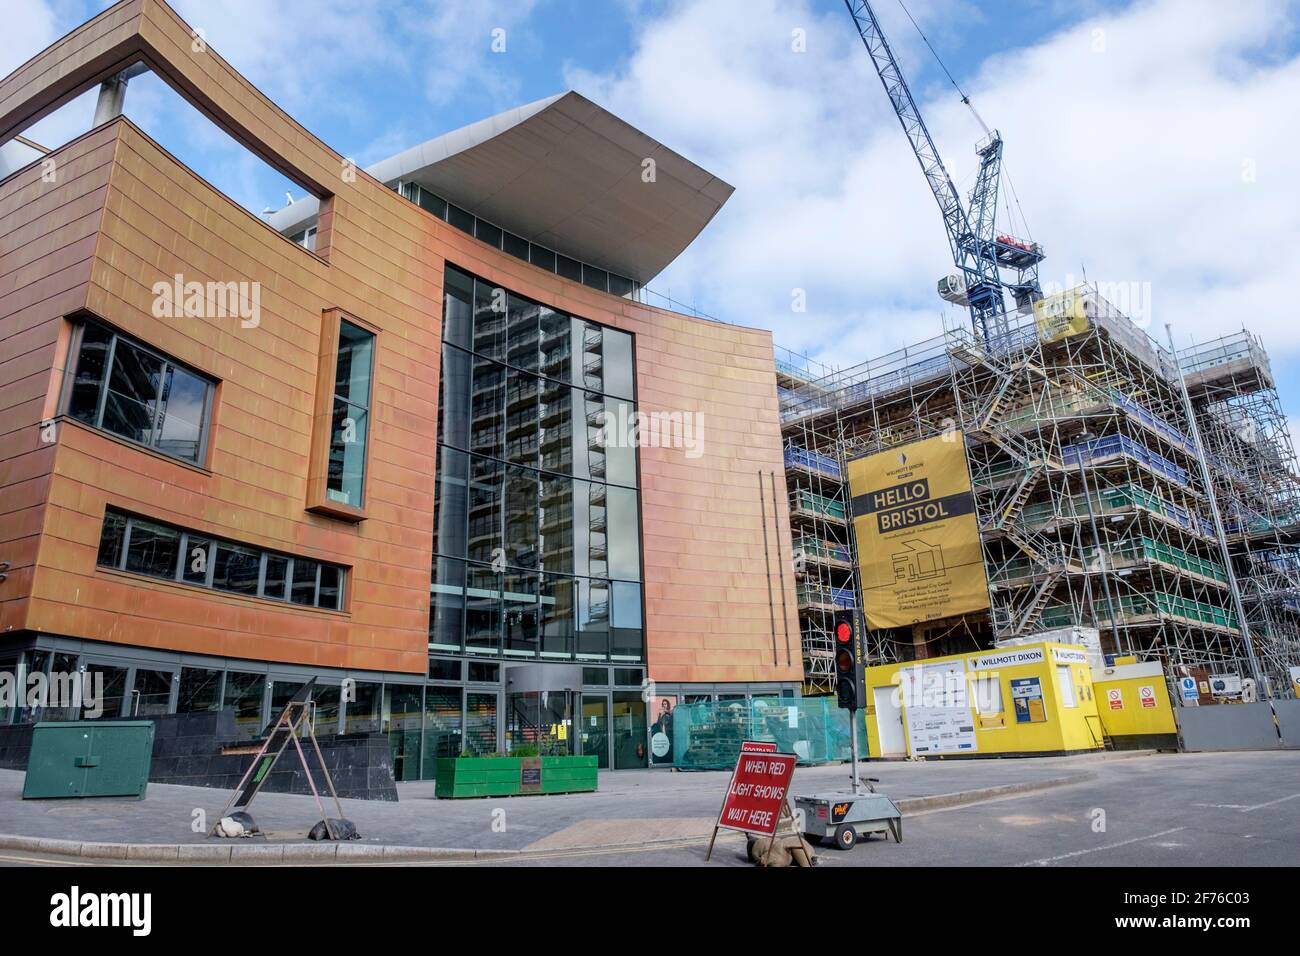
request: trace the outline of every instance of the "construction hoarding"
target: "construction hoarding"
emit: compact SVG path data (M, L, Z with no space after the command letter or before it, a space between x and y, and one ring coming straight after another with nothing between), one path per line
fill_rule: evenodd
M1086 332L1090 327L1086 296L1073 290L1046 297L1033 303L1038 334L1042 342L1049 344Z
M868 628L875 629L906 626L989 608L989 594L962 432L953 432L847 462L859 571Z

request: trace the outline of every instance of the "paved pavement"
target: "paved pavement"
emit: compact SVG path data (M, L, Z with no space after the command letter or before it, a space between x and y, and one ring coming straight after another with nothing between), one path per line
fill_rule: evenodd
M902 845L875 839L847 853L828 848L820 855L825 866L1026 865L1293 865L1300 857L1300 752L1162 755L870 764L866 773L881 778L880 789L903 802L1018 783L1051 788L943 809L907 813ZM371 845L383 843L530 852L475 861L478 865L701 865L727 775L719 773L681 774L644 771L603 774L598 794L459 801L434 801L431 783L401 784L399 805L347 801L345 809ZM224 805L224 793L152 784L145 801L20 801L21 772L0 772L0 832L62 839L146 843L213 843L189 828L194 809L205 809L209 820ZM253 808L273 840L298 840L319 815L310 797L264 793ZM847 767L801 768L795 778L795 792L846 785ZM724 835L711 865L744 865L742 837ZM41 862L42 854L3 850L0 862Z
M432 781L398 784L400 802L343 801L345 813L357 826L365 844L501 850L542 849L692 838L710 834L730 774L725 772L643 771L601 772L599 793L462 800L436 800ZM0 833L67 840L149 844L211 844L204 835L230 795L226 791L151 784L145 799L20 800L23 772L0 770ZM864 776L880 777L879 788L897 800L917 800L1005 785L1047 785L1077 778L1109 760L1101 756L1062 758L864 764ZM263 793L253 802L253 816L272 841L300 841L321 816L311 796ZM797 769L794 791L845 789L850 782L847 764Z

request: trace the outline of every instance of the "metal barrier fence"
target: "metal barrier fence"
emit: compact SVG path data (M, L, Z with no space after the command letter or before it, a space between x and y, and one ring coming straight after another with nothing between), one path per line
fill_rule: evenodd
M850 728L847 711L838 708L833 697L808 698L763 697L749 699L721 700L679 705L673 712L673 765L682 770L731 769L735 764L743 740L770 741L776 743L778 752L796 754L799 764L810 765L850 760ZM858 712L859 756L866 756L866 741L864 715Z

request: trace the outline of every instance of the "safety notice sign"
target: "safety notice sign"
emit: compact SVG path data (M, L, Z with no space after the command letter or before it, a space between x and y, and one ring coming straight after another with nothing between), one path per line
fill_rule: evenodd
M782 807L786 801L797 758L794 754L755 753L743 745L718 820L718 827L769 837L775 834Z
M1122 689L1114 688L1107 691L1108 702L1111 710L1122 710L1124 707L1123 694Z
M1141 706L1147 709L1153 709L1157 706L1155 691L1153 685L1143 685L1139 687L1139 695Z

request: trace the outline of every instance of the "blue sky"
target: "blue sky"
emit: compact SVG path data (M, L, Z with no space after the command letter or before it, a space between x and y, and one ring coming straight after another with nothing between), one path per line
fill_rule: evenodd
M698 241L651 286L729 321L772 328L781 343L841 364L880 355L962 319L934 296L934 283L950 264L937 211L840 0L173 0L173 5L237 70L329 144L364 165L495 112L573 87L738 187L736 194ZM1300 264L1300 0L910 0L908 5L986 119L1006 136L1008 165L1033 236L1047 246L1044 282L1065 286L1084 277L1132 292L1132 309L1160 340L1171 321L1180 344L1250 326L1273 352L1287 407L1300 409L1300 325L1287 314ZM283 205L288 184L214 131L153 77L132 82L126 113L204 176L252 210ZM980 132L894 0L875 3L957 184L969 187ZM105 6L84 0L10 0L16 9L0 42L0 72L6 72ZM29 132L54 145L86 128L94 103L88 96ZM505 29L506 52L491 52L494 29ZM790 48L795 29L806 31L806 53ZM807 298L806 314L790 308L797 289Z

